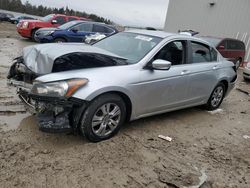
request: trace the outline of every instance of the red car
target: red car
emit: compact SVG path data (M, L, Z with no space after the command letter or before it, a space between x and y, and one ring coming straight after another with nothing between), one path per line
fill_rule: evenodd
M229 38L225 38L207 37L200 37L204 40L210 43L214 46L215 46L218 51L220 52L223 57L235 63L237 68L241 65L240 64L244 61L246 51L244 42L241 41L236 39Z
M60 14L51 14L44 17L39 20L24 20L20 22L17 26L17 30L19 34L23 37L33 39L34 41L34 35L36 31L37 30L41 28L50 27L57 27L67 22L75 20L82 20L86 21L87 19L85 18L73 16L68 16Z

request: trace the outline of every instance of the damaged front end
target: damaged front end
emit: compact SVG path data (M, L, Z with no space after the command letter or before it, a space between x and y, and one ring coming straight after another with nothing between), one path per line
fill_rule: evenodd
M87 102L79 99L73 98L66 98L62 97L60 98L56 97L42 96L35 95L20 89L18 93L20 97L28 106L33 108L36 113L37 123L38 121L38 126L41 131L54 133L63 132L76 132L80 121L81 116L87 106Z
M8 77L8 84L16 87L18 96L26 104L27 110L33 114L36 114L39 128L43 131L50 132L61 132L67 130L71 130L76 131L80 120L81 115L86 107L87 103L86 101L72 97L76 91L88 83L88 78L75 78L72 72L72 78L68 78L64 80L51 79L48 81L40 82L39 78L48 74L80 69L104 67L110 66L123 65L127 64L126 59L122 58L104 50L95 47L76 44L45 44L43 45L37 45L24 48L23 52L23 56L15 59L9 71Z

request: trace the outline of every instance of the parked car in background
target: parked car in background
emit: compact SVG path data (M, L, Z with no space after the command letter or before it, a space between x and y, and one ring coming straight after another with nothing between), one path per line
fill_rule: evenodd
M9 13L0 13L0 21L8 21L8 22L12 19L10 18L14 18L14 15Z
M243 71L243 78L248 81L250 81L250 63L247 63L244 68Z
M106 36L113 34L117 32L119 32L113 26L97 22L82 21L76 20L78 21L72 21L62 25L56 28L44 28L37 30L34 37L36 41L43 43L58 42L84 42L86 36L91 35L98 33L103 34Z
M18 86L18 94L25 104L37 111L37 119L40 130L52 132L79 130L91 141L95 142L110 138L117 133L126 120L133 120L166 112L204 104L208 110L213 110L219 107L223 100L234 86L237 78L235 65L222 57L215 48L208 43L200 39L183 35L173 34L160 31L138 30L132 30L125 32L121 32L105 38L91 45L87 45L72 43L42 44L24 48L23 56L16 59L10 69L8 77L9 83Z
M73 16L68 16L60 14L51 14L44 17L39 20L23 20L18 24L17 29L18 33L23 37L33 39L34 41L34 36L36 31L41 28L50 27L59 27L59 26L71 21L76 20L86 20L85 18Z
M244 42L241 41L236 39L229 38L225 38L207 37L200 37L203 39L207 41L213 45L219 51L223 57L229 59L227 60L234 62L234 64L235 62L237 69L240 65L244 60L246 51L245 50L245 46Z
M18 24L20 22L18 21L25 20L35 20L35 18L28 16L18 16L13 18L12 19L11 17L10 22L14 24Z

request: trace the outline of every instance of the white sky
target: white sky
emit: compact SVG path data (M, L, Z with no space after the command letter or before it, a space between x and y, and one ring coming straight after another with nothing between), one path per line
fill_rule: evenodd
M87 13L93 13L100 16L110 19L116 23L124 25L144 27L146 26L159 28L163 28L166 16L168 5L169 0L29 0L30 4L41 5L51 7L55 7L59 8L64 6L64 7L68 6L71 10L71 8L75 10L84 11ZM21 0L24 2L27 0Z

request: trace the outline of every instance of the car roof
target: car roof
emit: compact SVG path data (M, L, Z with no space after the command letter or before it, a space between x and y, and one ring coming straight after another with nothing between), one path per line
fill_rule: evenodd
M88 23L97 24L109 27L115 29L116 29L115 26L107 24L101 22L87 21L89 20L84 21L86 20L74 20L71 22L76 22L76 24L81 23Z
M162 31L148 30L144 30L135 29L131 30L128 30L124 32L135 33L136 33L140 34L153 36L162 38L166 38L170 36L177 35L179 34L170 33Z

